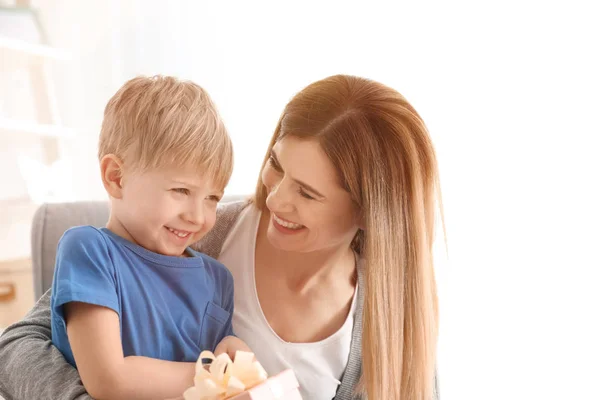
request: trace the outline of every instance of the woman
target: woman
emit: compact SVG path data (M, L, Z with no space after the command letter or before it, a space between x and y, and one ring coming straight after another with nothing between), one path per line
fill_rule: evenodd
M436 196L439 192L436 157L426 127L416 111L398 92L376 82L351 76L333 76L306 87L287 104L271 140L253 201L225 204L220 208L215 227L197 246L222 262L232 271L235 279L234 331L247 342L270 374L292 367L298 376L305 399L387 399L420 400L436 398L435 371L438 311L432 256ZM0 343L0 376L7 392L16 398L78 398L86 394L76 373L50 343L48 292L24 321L8 329Z

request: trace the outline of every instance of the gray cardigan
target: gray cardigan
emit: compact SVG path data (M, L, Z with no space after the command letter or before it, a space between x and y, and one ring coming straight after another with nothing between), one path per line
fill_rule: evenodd
M86 400L91 398L87 393L76 370L65 361L59 350L52 345L51 338L50 307L50 291L47 291L23 320L7 328L0 338L0 393L6 400L29 399ZM361 374L361 353L363 294L363 271L359 268L358 278L357 305L351 344L351 349L346 369L334 400L365 400L360 396L352 396ZM219 207L215 227L196 245L197 249L215 258L219 256L224 242L240 213L250 203L244 202L227 203Z

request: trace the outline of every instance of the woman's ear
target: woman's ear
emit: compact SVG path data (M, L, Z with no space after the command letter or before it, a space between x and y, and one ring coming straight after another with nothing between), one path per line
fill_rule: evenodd
M123 195L122 193L123 163L118 157L113 154L108 154L101 159L100 164L102 182L107 192L111 198L121 199Z
M356 222L360 230L364 231L366 226L366 222L365 220L364 213L359 209L357 209L356 212Z

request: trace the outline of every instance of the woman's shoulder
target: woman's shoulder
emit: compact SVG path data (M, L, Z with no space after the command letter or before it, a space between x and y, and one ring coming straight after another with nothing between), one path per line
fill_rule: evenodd
M192 246L193 249L217 259L220 254L222 246L229 233L243 210L247 208L252 202L251 198L244 200L239 200L220 204L217 209L215 226L203 238Z

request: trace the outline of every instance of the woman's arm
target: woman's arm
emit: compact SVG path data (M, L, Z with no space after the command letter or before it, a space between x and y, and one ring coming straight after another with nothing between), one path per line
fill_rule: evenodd
M8 400L15 399L91 400L84 387L77 371L64 358L61 352L52 344L51 333L50 290L44 294L25 318L21 321L7 328L0 338L0 394Z
M92 397L98 399L123 400L138 399L161 399L179 397L186 389L192 386L195 373L195 363L173 362L144 357L125 357L122 347L119 316L114 310L100 306L76 302L65 304L65 315L70 346L83 382Z

